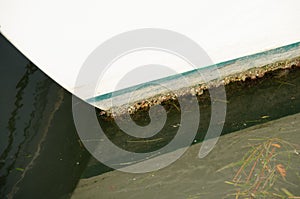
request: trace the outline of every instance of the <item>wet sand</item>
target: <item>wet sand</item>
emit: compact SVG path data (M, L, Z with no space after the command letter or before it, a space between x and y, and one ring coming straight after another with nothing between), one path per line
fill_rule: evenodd
M142 174L132 174L114 171L86 179L81 179L72 196L73 199L80 198L131 198L133 199L140 198L146 199L155 198L223 198L228 194L234 192L235 187L224 182L232 179L236 171L230 169L226 169L218 172L219 169L233 162L240 160L249 149L250 144L257 141L252 141L251 139L266 137L270 138L275 137L280 138L295 144L299 143L300 139L300 113L288 116L262 124L253 126L233 133L222 136L211 153L203 159L199 159L197 155L202 143L192 145L181 158L171 165L161 170L154 172ZM289 191L295 195L300 196L300 178L299 174L300 156L300 148L297 144L295 152L291 154L291 168L287 173L286 179L289 183L284 184Z

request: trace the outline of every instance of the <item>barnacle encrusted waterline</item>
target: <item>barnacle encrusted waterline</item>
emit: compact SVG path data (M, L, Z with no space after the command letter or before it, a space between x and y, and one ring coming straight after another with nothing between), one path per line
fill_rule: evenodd
M179 93L180 97L187 98L191 95L201 96L204 92L210 89L216 88L220 86L225 86L231 83L236 82L243 82L247 80L253 80L264 77L266 73L267 74L273 74L275 78L279 76L286 75L291 68L296 67L300 67L300 56L295 58L277 61L269 64L258 66L253 67L244 71L230 74L223 76L219 79L213 80L206 83L201 83L191 86L187 88L182 88L177 91L177 95L172 92L164 93L160 93L150 97L135 101L128 105L126 104L116 107L114 107L114 113L112 113L112 107L106 110L102 110L98 109L97 113L102 117L106 119L111 119L115 117L122 117L124 113L134 114L138 111L142 111L149 110L150 107L157 105L170 103L176 101ZM176 107L176 103L174 103Z

